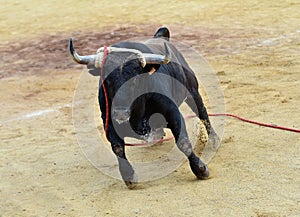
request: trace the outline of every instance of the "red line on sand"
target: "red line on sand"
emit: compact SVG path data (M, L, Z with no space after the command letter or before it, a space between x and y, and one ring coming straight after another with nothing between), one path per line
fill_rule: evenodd
M240 120L246 122L262 126L267 127L283 130L288 131L299 133L300 133L300 129L290 128L277 125L272 124L268 124L264 123L251 120L243 118L239 116L232 114L209 114L209 116L229 116Z

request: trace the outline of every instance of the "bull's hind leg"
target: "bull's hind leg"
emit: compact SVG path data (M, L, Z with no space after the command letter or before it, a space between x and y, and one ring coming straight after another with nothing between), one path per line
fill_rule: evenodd
M220 140L218 136L215 132L210 122L208 114L206 108L200 95L198 91L199 90L193 90L189 93L192 95L187 98L186 102L192 110L198 117L201 120L205 127L207 131L208 135L208 145L212 145L212 147L219 147Z
M137 178L135 174L135 172L132 166L127 159L125 153L125 145L124 140L119 137L115 131L112 126L109 129L108 138L111 144L112 149L118 160L119 169L121 176L128 188L132 189L136 187L137 183Z
M190 165L192 171L198 179L204 179L208 178L209 174L209 171L206 165L198 158L194 152L190 141L188 137L184 120L177 106L174 105L165 115L168 125L167 127L170 128L175 138L176 143L179 149L188 157Z

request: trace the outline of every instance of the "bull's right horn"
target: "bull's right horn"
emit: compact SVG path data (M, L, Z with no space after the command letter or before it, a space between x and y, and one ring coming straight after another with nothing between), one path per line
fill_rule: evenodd
M171 56L170 48L168 46L166 42L164 43L165 51L165 55L155 54L143 53L143 55L147 64L168 64L170 62Z
M91 55L83 56L78 55L74 48L72 40L72 37L70 37L68 48L69 51L74 61L80 64L84 64L86 65L90 64L94 64L95 60L95 55Z

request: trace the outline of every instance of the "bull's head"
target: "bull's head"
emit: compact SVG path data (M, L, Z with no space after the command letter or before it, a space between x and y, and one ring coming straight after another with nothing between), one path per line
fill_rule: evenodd
M139 49L131 49L120 47L107 47L105 53L104 48L100 48L95 55L80 56L75 50L73 45L72 38L70 38L68 49L74 61L80 64L87 65L90 73L94 75L100 75L100 70L102 70L101 79L105 80L107 92L111 103L113 98L120 87L127 81L138 75L145 73L151 75L159 68L161 64L167 64L170 60L170 50L166 42L164 42L165 55L141 52ZM127 106L129 98L134 96L137 86L132 85L120 94L112 112L114 119L121 123L128 120L131 112L129 107ZM105 63L103 60L105 57Z

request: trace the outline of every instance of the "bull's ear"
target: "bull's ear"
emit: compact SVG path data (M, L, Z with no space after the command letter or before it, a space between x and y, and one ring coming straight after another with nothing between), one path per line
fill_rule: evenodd
M165 27L161 27L163 28L158 29L156 33L154 34L154 38L163 38L169 41L170 37L170 33L168 29Z
M88 72L94 76L100 76L100 69L95 67L94 64L89 64L87 65L88 71Z
M161 64L147 64L144 68L144 73L149 73L147 74L151 75L157 71L159 69L160 65Z

